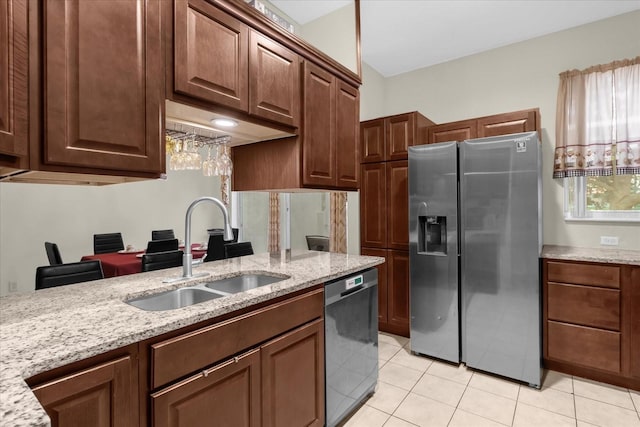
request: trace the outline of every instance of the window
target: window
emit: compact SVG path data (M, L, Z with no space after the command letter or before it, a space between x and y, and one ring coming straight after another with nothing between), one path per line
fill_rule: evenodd
M640 174L631 175L593 176L582 176L566 178L564 182L565 219L576 220L640 221Z
M632 60L617 61L611 64L595 66L583 71L572 70L560 74L556 131L556 146L554 162L554 178L564 178L564 213L566 219L621 221L640 221L640 56Z

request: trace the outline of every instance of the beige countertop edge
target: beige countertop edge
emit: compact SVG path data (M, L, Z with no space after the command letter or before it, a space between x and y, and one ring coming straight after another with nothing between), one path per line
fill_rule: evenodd
M161 279L169 275L180 275L181 269L166 270L102 280L97 288L98 283L70 285L25 295L0 297L0 424L15 427L50 427L50 420L24 380L34 375L202 321L363 270L385 262L384 258L309 251L295 251L290 254L279 256L262 254L204 264L196 270L210 272L212 276L170 285L163 283ZM234 275L253 272L264 272L291 277L274 284L169 312L147 312L123 303L125 299ZM82 301L82 306L73 307L72 301Z
M553 245L544 245L542 252L542 258L564 260L583 261L605 263L610 263L634 265L640 265L640 250L619 249L599 248L588 248Z

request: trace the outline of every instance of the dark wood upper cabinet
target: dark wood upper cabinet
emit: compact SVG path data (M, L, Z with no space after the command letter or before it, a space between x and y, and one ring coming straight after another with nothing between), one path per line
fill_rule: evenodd
M387 248L403 250L408 250L409 243L408 226L408 161L405 160L386 162L387 205L386 208L387 232Z
M366 163L379 161L406 160L409 146L416 145L427 142L422 140L425 128L435 124L418 112L411 112L361 122L361 135L360 142L362 155L361 162Z
M360 163L359 162L359 90L344 82L337 80L336 95L336 171L337 179L336 186L342 188L357 189L359 180Z
M361 145L362 162L366 163L384 161L386 156L385 139L385 122L384 118L380 118L376 119L370 120L361 123L360 133Z
M191 103L192 97L205 105L194 103L198 107L221 111L219 107L227 107L242 113L297 128L300 118L300 58L298 54L251 28L245 23L205 0L175 0L174 12L173 89L177 94L187 96L176 98L181 102Z
M28 69L27 11L28 5L26 0L5 0L0 3L0 67L3 77L0 81L0 176L4 166L11 168L21 169L28 166L28 122L27 117L28 93L27 89Z
M537 109L533 110L526 110L507 113L486 117L479 118L477 121L477 137L487 137L526 132L533 131L540 131L539 114Z
M391 117L385 120L386 130L385 128L386 150L386 160L398 160L407 159L408 147L414 145L416 139L414 123L415 123L415 114L410 113Z
M303 80L304 84L303 105L302 153L303 159L303 185L311 187L356 189L358 184L358 141L359 125L358 121L359 109L359 90L337 79L334 75L307 61L304 65Z
M174 5L174 91L203 100L241 110L247 111L249 104L248 63L249 27L204 0L175 0Z
M164 138L163 134L164 84L162 70L164 66L162 43L160 1L130 0L114 2L42 2L44 41L43 57L44 73L44 128L41 161L45 165L137 172L160 174L165 171Z
M360 209L360 224L361 228L360 235L362 247L378 248L387 248L387 218L386 169L384 163L372 163L370 164L362 164L360 191L361 196Z
M460 141L477 138L486 137L497 136L523 132L536 131L540 134L540 119L539 110L536 108L482 117L466 120L445 123L428 127L426 131L427 135L427 143L433 143L453 141Z
M336 181L335 160L336 153L335 116L335 78L329 73L309 62L304 63L304 96L303 107L304 111L302 139L303 143L303 184L312 186L327 187L335 186Z
M138 425L137 367L136 360L132 355L123 357L50 381L32 388L33 392L40 402L56 427L113 426L133 427Z
M427 129L427 143L435 143L453 141L461 141L476 138L477 136L477 124L476 120L462 120L464 121L453 122L432 126Z
M300 59L298 55L251 29L249 48L250 52L249 63L250 100L249 105L249 112L260 117L297 127L299 118L300 100Z

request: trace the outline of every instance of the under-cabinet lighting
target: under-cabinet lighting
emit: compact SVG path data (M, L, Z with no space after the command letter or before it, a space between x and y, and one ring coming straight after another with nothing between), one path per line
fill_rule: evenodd
M218 126L223 127L234 127L238 126L238 122L234 120L230 119L222 118L211 119L211 123Z

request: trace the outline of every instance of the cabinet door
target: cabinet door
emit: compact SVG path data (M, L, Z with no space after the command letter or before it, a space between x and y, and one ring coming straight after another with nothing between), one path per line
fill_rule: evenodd
M376 267L378 271L378 321L380 330L385 331L388 320L388 308L387 302L388 298L387 273L387 266L388 264L385 260L385 263L377 265ZM387 259L387 250L383 249L365 248L361 248L361 255L381 257Z
M358 89L353 87L348 84L338 80L336 87L337 92L336 97L336 165L337 187L357 190L358 186L360 165L359 158L359 93Z
M241 427L260 426L260 383L261 379L260 350L256 349L215 366L165 389L151 395L153 419L153 426L158 427L236 426Z
M386 213L387 227L387 247L393 249L408 250L408 170L408 161L402 160L386 163L387 205Z
M383 118L382 118L361 122L360 129L361 149L362 157L361 162L363 163L380 162L385 160L385 156L386 150L384 140L385 142L385 133L384 124L385 122Z
M409 336L409 317L410 313L409 306L409 256L407 251L388 250L388 279L387 283L388 293L388 327L390 332L407 337Z
M292 126L298 126L300 105L300 60L298 55L273 41L252 30L250 34L249 50L250 54L249 59L249 112L263 118Z
M3 77L0 81L0 165L23 167L22 161L26 160L28 146L27 111L28 42L27 37L27 0L5 0L0 3L0 67Z
M432 126L427 129L427 143L433 143L453 141L461 141L476 138L477 136L477 122L474 118L473 120L469 120L447 123L440 125Z
M629 337L627 346L629 354L628 360L630 360L630 375L636 378L640 378L640 290L640 267L631 267L626 267L630 270L629 277L629 282L625 281L624 287L625 299L623 316L628 316L630 328L628 333Z
M93 426L98 427L121 426L134 426L138 425L137 412L137 394L135 368L134 362L129 355L68 376L34 387L33 391L51 419L53 427L78 427Z
M45 38L44 61L44 103L45 127L43 163L53 165L85 167L109 170L160 173L165 171L163 111L164 106L163 57L160 2L140 0L87 2L53 1L43 3Z
M332 187L336 185L335 157L336 153L335 116L335 76L306 61L304 68L304 100L303 104L304 112L303 135L303 184L313 186Z
M534 131L538 130L539 123L537 110L520 111L479 118L477 127L478 131L477 137L487 137Z
M262 427L286 426L290 427L307 426L324 426L324 321L319 319L273 340L261 347L262 373Z
M409 114L403 114L386 118L386 160L400 160L407 159L408 151L408 147L414 145L415 137L415 116L410 112Z
M368 247L385 248L387 244L386 193L385 163L369 163L361 165L361 181L360 192L361 196L360 205L361 243L361 247Z
M248 94L248 35L249 31L246 25L203 0L176 0L174 15L174 87L176 92L192 96L202 100L248 112L249 99Z

